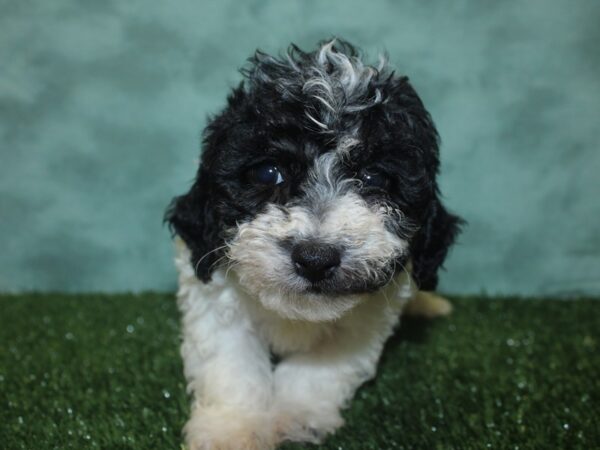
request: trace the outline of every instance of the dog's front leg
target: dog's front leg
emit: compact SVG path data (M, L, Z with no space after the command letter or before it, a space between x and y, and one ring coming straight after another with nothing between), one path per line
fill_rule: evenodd
M356 389L364 382L374 376L378 359L391 328L383 329L371 329L363 333L350 330L339 331L327 341L312 351L290 356L280 362L275 371L275 420L277 431L280 437L287 440L319 442L328 434L334 431L344 423L339 411L352 399Z
M232 297L232 293L225 288L211 299L203 295L192 298L180 297L180 304L183 314L183 337L182 352L185 374L188 381L188 389L193 395L191 416L184 429L186 444L190 450L268 450L274 447L274 437L269 412L272 396L272 373L268 351L254 332L246 316L237 309L241 307Z

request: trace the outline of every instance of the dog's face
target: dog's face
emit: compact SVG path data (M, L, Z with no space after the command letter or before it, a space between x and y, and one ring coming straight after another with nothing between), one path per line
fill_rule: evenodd
M328 42L310 54L293 47L280 59L257 52L244 72L246 79L230 96L226 109L211 121L205 132L202 159L195 183L187 194L175 199L166 218L190 249L197 276L207 283L218 265L231 265L242 285L268 308L286 317L313 320L330 320L340 316L370 292L377 291L412 262L412 276L422 289L434 289L438 270L458 229L458 218L447 213L439 201L436 180L438 168L438 136L428 113L405 77L395 77L382 63L379 69L363 64L350 44Z

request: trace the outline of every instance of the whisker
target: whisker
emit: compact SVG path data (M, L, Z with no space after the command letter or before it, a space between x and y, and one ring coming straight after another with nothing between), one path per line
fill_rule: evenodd
M226 254L224 254L212 263L210 267L211 269L216 266L221 262L226 259L228 259L228 255Z
M197 272L199 266L202 261L211 254L221 250L228 247L226 246L228 245L223 245L212 250L203 255L196 263L194 268L194 272Z
M230 261L227 265L227 268L225 274L225 278L227 278L230 270L232 269L235 264L233 261L229 260Z

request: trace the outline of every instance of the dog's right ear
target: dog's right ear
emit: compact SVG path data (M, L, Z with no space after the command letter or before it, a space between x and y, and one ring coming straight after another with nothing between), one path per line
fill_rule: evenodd
M218 189L212 183L215 171L214 166L218 159L218 155L225 151L224 146L232 129L242 121L240 117L246 104L247 97L243 82L231 92L228 98L227 107L219 114L210 119L203 133L202 151L201 156L202 161L198 170L195 182L188 193L173 199L166 212L164 219L169 225L172 233L180 237L185 243L191 253L191 263L195 270L196 275L200 280L207 282L211 280L211 275L217 267L217 261L223 256L225 240L222 233L224 220L223 211L219 212L217 205L219 201Z
M218 250L223 244L219 231L219 222L215 208L210 200L210 191L203 181L203 176L199 173L196 182L187 194L174 198L168 208L165 215L164 220L168 223L172 233L177 235L185 242L191 253L191 263L198 278L204 282L210 281L216 262L222 255L222 250Z

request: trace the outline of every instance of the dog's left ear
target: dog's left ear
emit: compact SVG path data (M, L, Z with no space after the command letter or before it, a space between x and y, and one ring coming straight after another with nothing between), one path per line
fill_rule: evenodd
M421 175L421 182L425 192L424 197L433 196L427 202L424 215L419 218L421 227L413 238L410 247L412 263L412 277L420 290L433 290L437 287L438 279L438 271L444 262L449 248L453 243L460 230L463 220L447 211L440 200L436 180L439 169L439 139L437 131L432 119L407 77L400 77L391 80L391 89L390 94L398 111L400 129L412 140L412 147L419 149L423 171Z
M435 199L432 203L424 224L418 232L411 245L411 252L413 268L412 276L420 290L431 291L437 287L438 279L438 271L444 262L449 248L453 243L460 230L460 226L464 223L462 219L448 212L442 204L437 194Z

